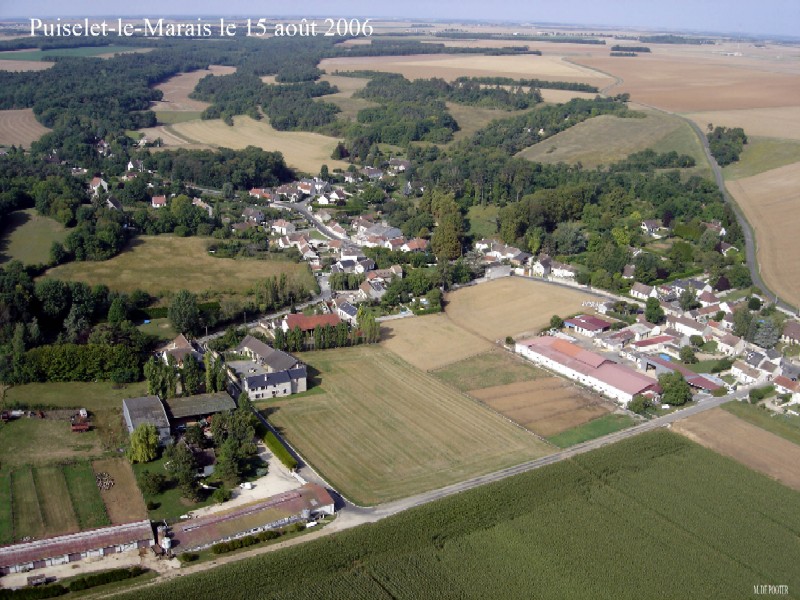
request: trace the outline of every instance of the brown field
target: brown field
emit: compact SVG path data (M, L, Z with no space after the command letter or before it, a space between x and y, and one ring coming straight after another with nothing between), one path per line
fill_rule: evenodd
M304 353L303 360L319 371L323 393L302 398L281 400L269 409L269 420L280 428L305 459L339 490L354 502L370 505L434 489L548 454L552 448L477 402L411 365L382 346L361 346L333 351Z
M728 189L745 214L755 233L757 249L757 260L763 277L769 288L783 299L795 305L800 304L800 261L786 258L800 256L800 237L796 234L800 226L800 197L797 192L800 181L800 163L795 163L753 176L728 182Z
M236 67L212 65L207 69L186 73L179 74L156 86L156 89L163 91L163 97L161 101L152 103L151 109L155 111L202 111L211 104L195 100L188 97L202 78L210 74L215 75L226 75L236 72Z
M610 93L629 92L633 101L673 111L682 112L778 107L786 106L788 99L800 99L800 77L788 67L777 66L740 57L725 57L708 53L704 55L691 54L681 55L678 49L670 49L664 53L642 54L636 58L626 59L599 56L573 57L570 61L619 78L623 81L611 89Z
M698 124L704 132L709 123L729 127L742 127L748 136L760 136L800 140L800 103L796 106L792 106L739 110L699 112L686 115Z
M36 61L10 60L4 59L0 61L0 70L13 72L34 71L38 71L51 68L55 63L52 62Z
M765 474L796 490L800 490L800 446L738 418L726 411L717 408L677 422L673 426L674 430L694 441L719 453L732 458L750 468Z
M473 390L468 393L515 422L544 437L548 437L587 422L611 412L613 408L598 396L589 393L559 377L541 377L531 381L525 381L477 390Z
M140 236L122 253L107 261L84 263L73 262L48 270L46 275L65 280L83 281L91 285L103 284L114 290L128 292L138 289L145 289L155 294L184 289L197 293L216 291L228 293L246 293L255 282L285 272L289 278L298 277L311 286L312 277L306 265L285 261L240 260L214 257L207 252L208 238L159 236Z
M458 326L490 341L502 340L507 336L529 335L547 326L553 313L565 316L582 311L582 302L596 299L596 297L579 290L516 277L510 277L460 289L447 295L446 315Z
M108 516L112 524L119 524L126 523L147 518L147 512L144 500L138 487L130 464L126 459L120 458L107 459L94 461L92 467L95 473L106 472L114 479L114 485L108 490L101 490L100 494L105 505Z
M453 143L470 136L493 121L500 119L510 118L527 112L526 110L512 111L465 105L451 102L447 102L446 105L449 112L459 125L459 131L455 132L453 138Z
M688 125L678 117L649 110L646 118L620 118L608 115L603 115L587 120L520 152L517 156L538 162L554 164L564 162L573 164L579 162L589 168L620 161L630 154L652 147L658 148L660 140L683 128L690 129ZM697 142L697 159L703 156L701 145Z
M399 73L411 79L438 77L448 80L453 80L462 76L500 76L516 78L535 78L589 83L602 87L612 82L612 78L592 70L562 61L559 56L515 55L511 56L453 55L433 55L386 56L372 57L341 57L322 60L318 67L332 74L336 71L371 70Z
M192 148L215 148L224 147L234 149L242 149L251 145L270 151L281 151L288 165L313 174L318 173L322 164L327 164L330 169L338 168L347 169L348 163L331 159L331 155L338 140L332 137L310 132L288 131L276 131L266 119L258 121L246 116L236 116L232 127L219 120L195 120L140 130L144 134L150 139L162 138L165 148L179 147Z
M0 146L22 145L24 147L29 147L32 142L37 140L45 134L51 131L50 129L45 127L38 122L35 117L32 109L20 109L18 110L0 110Z
M386 322L381 325L383 339L381 345L392 351L416 367L424 371L434 370L488 350L492 348L492 344L476 335L465 330L455 324L444 314L437 314Z

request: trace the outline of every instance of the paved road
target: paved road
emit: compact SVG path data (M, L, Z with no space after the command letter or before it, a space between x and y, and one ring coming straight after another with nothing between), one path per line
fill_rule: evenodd
M347 236L338 235L326 226L309 211L306 206L306 202L300 202L296 203L288 202L272 202L269 206L276 208L292 210L297 212L303 216L324 236L329 239L348 240Z

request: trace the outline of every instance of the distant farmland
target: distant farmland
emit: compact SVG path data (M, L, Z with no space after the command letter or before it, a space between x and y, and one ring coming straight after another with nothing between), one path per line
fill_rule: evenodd
M535 598L633 600L645 598L750 598L755 584L766 580L800 590L800 543L800 494L669 431L659 430L491 485L483 486L391 517L372 525L347 530L293 547L195 573L129 592L122 597L139 600L175 598L212 599L231 596L306 599L321 598Z
M20 109L18 110L0 110L0 146L9 146L14 145L28 148L32 142L36 141L45 134L52 131L39 123L36 119L32 109Z
M121 254L107 261L97 262L73 262L48 270L46 275L61 279L82 281L91 285L103 284L114 290L128 292L138 289L145 289L154 294L185 289L198 293L210 291L243 293L252 288L254 282L282 273L305 281L308 286L313 287L314 281L307 265L282 259L272 260L242 260L226 258L216 258L208 253L207 246L208 240L198 237L140 236Z
M547 454L552 450L539 440L429 375L416 369L387 350L372 345L354 348L303 354L303 360L320 372L320 384L326 393L281 401L269 410L269 418L308 461L328 479L333 486L355 502L370 505L433 489Z

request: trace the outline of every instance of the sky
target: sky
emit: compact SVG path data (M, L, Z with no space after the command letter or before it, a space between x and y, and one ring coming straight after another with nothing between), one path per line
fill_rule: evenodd
M0 0L0 18L17 17L23 18L113 16L121 15L155 18L177 15L207 15L272 19L279 16L318 17L391 17L425 19L505 20L517 22L578 24L729 33L769 34L780 36L800 36L800 0L405 0L401 2L382 2L378 0L299 0L289 3L283 0L138 0L134 3L101 0Z

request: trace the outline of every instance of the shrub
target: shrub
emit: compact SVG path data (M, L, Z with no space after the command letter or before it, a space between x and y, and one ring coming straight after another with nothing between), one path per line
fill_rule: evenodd
M136 566L129 568L118 569L101 573L87 575L76 579L70 582L67 589L71 592L80 591L114 582L120 581L136 577L146 572L146 569Z
M775 390L773 385L770 385L755 389L750 390L749 395L750 403L755 404L773 394Z
M228 489L224 488L220 488L211 493L211 500L216 503L222 503L226 502L231 499L232 495L232 491Z
M299 466L296 460L272 431L268 431L264 437L264 442L271 452L290 470L294 471Z
M188 563L196 561L199 559L199 554L191 552L187 552L179 555L178 560L182 563Z
M712 396L716 397L720 397L725 396L728 392L728 390L724 387L720 387L712 392Z

